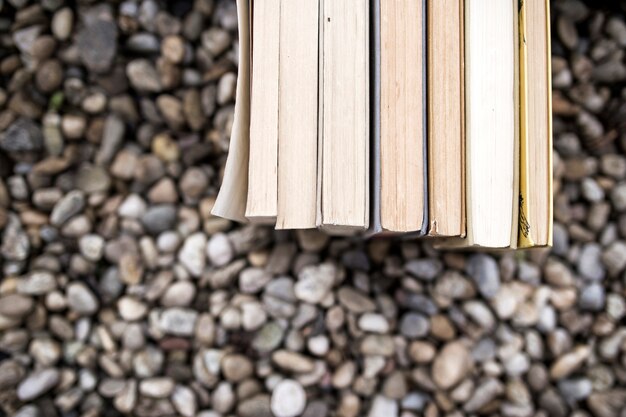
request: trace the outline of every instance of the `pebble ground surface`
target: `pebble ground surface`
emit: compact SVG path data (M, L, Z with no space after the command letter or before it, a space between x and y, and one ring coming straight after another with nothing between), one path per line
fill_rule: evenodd
M436 252L425 242L331 238L316 231L287 233L235 224L210 215L222 174L233 117L238 49L236 8L233 0L124 0L118 1L0 0L0 415L26 417L47 416L324 417L504 416L509 417L626 417L626 1L561 0L552 2L553 36L555 222L553 250L490 255Z

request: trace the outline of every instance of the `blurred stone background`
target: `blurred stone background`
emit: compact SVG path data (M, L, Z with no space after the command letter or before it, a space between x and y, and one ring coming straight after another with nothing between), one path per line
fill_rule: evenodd
M210 216L227 151L236 84L237 50L236 6L233 0L116 1L0 0L0 345L0 416L224 416L389 417L486 415L516 417L626 417L626 88L626 1L561 0L552 2L553 34L555 221L553 250L493 255L439 253L425 243L329 238L317 232L284 233L238 225Z

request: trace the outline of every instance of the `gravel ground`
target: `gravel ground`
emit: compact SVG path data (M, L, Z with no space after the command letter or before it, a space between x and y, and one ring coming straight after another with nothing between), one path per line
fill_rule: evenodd
M0 0L0 257L0 416L169 416L386 417L491 415L513 417L626 417L626 129L625 1L562 0L553 2L553 54L555 158L555 247L550 251L494 255L438 253L422 242L363 241L328 237L317 232L281 233L265 228L244 227L210 216L224 163L233 113L237 59L236 9L233 0L124 1Z

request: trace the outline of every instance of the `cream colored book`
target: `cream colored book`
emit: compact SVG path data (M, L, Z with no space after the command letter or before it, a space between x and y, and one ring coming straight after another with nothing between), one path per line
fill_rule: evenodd
M519 170L519 100L517 56L518 45L517 0L465 0L465 53L466 187L467 233L464 239L448 239L442 243L442 247L475 247L495 249L513 248L517 247Z
M242 222L246 221L245 213L247 201L248 182L249 146L250 120L250 63L249 0L237 0L239 41L238 66L238 75L234 116L228 155L223 176L221 187L212 211L213 215Z
M520 74L520 84L524 84L525 88L520 87L525 93L525 105L519 106L527 111L526 128L527 135L526 158L521 158L520 173L527 181L527 186L520 189L520 201L524 200L526 211L520 213L520 234L519 247L540 247L552 245L552 134L550 44L550 20L548 0L524 0L520 9L520 16L523 17L525 27L520 29L520 33L525 33L526 57L523 74Z
M323 44L321 53L323 82L320 93L320 111L323 115L322 127L321 188L321 217L319 225L330 232L346 232L366 229L369 225L369 42L369 2L361 0L323 0Z
M425 197L427 193L425 154L426 128L425 105L426 83L424 67L425 63L425 2L412 0L384 1L380 0L380 112L379 116L380 130L379 146L380 190L380 230L399 233L412 232L423 233L427 226L427 202Z
M279 80L280 8L281 0L258 0L253 2L252 27L252 37L254 44L252 51L251 102L250 127L250 147L246 217L252 222L257 223L272 224L276 222L278 198L278 148Z
M316 227L317 203L317 157L318 135L318 79L319 23L319 0L281 0L279 61L278 168L278 199L276 229L303 229Z
M427 65L428 81L428 159L429 237L461 237L465 235L465 191L464 82L464 0L439 0L428 2L427 36L428 42L428 61Z

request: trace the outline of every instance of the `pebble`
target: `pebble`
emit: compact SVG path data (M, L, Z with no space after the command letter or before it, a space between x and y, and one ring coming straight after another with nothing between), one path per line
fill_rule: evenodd
M426 281L432 281L442 273L443 269L443 264L437 259L417 259L407 262L404 268L407 272L412 275L419 279Z
M400 321L400 332L406 337L410 339L420 338L426 336L430 329L430 324L428 319L424 316L420 314L416 313L408 313L403 315Z
M577 269L579 274L583 277L589 280L594 281L602 280L605 276L605 270L601 260L602 251L599 245L594 243L590 243L585 245L582 249L577 261Z
M170 230L174 227L177 219L177 211L175 207L171 205L158 205L149 207L145 214L141 217L141 221L147 232L154 235Z
M206 236L202 233L195 233L185 239L183 245L178 254L178 259L191 275L195 277L199 277L205 269L206 261L206 255L207 241Z
M158 321L159 329L165 333L185 337L189 337L193 335L198 314L196 311L182 308L168 308L160 313Z
M374 396L374 398L370 409L366 417L377 417L381 416L390 417L399 417L399 410L398 403L391 399L385 397L381 395Z
M139 390L140 394L147 397L156 398L166 398L170 396L174 390L175 386L174 382L171 378L161 377L156 378L149 378L141 381L139 385Z
M277 417L293 417L301 415L305 409L306 405L306 393L301 385L297 381L286 379L279 382L272 392L271 401L271 409L273 414Z
M579 306L582 310L591 311L600 311L604 309L605 303L605 291L601 284L595 283L584 287L580 293L579 302Z
M65 7L56 11L53 16L51 26L51 30L53 34L58 40L62 41L66 41L70 36L72 32L73 26L74 16L71 9L69 7Z
M91 261L95 262L99 261L102 257L104 250L105 241L101 236L93 234L89 234L81 237L78 242L80 251L85 258Z
M219 267L229 264L232 260L234 256L234 251L227 236L222 233L217 233L210 238L207 245L207 255L209 260L212 265Z
M14 214L10 213L7 222L2 233L2 244L0 247L0 252L5 259L9 261L23 261L28 258L31 248L30 241L23 228L18 217Z
M176 385L173 392L171 397L172 403L178 413L185 417L192 417L196 415L197 409L197 402L196 397L192 389L181 385Z
M20 318L28 314L32 310L34 306L34 302L32 298L24 295L18 294L8 294L0 297L0 314L5 315L11 317Z
M6 152L10 153L19 152L33 152L40 151L43 147L43 135L40 126L30 119L24 118L19 118L9 126L4 132L0 133L0 148Z
M481 382L468 401L464 404L463 409L469 413L474 413L484 407L504 392L504 388L501 382L493 378L490 378L485 381Z
M489 299L493 298L497 293L500 287L500 274L497 263L491 256L484 254L473 254L468 259L466 269L467 274L471 277L477 286L479 292L484 298Z
M243 355L235 354L231 354L223 357L221 361L221 368L225 378L230 382L237 383L242 381L252 376L254 372L254 368L252 363L249 358Z
M21 382L17 388L17 397L20 401L29 402L38 398L59 384L61 377L60 372L56 369L51 368L49 369L44 369L32 372Z
M441 351L437 355L434 360L432 368L432 377L434 382L442 389L448 389L456 385L465 377L472 367L472 357L466 347L460 342L452 342L445 345Z
M591 352L588 346L578 346L572 351L563 355L557 359L550 369L550 377L554 380L559 380L568 376L580 367L584 361L588 358Z
M140 92L145 92L149 93L160 92L162 88L159 74L151 62L145 59L137 59L129 63L126 68L126 73L132 86Z
M74 190L66 194L54 207L50 216L50 223L55 226L60 226L66 223L68 220L81 212L85 206L85 197L83 191Z
M358 321L358 325L361 330L367 332L377 333L384 334L389 332L390 328L389 324L386 318L380 314L370 313L366 313L361 316Z
M239 289L244 293L252 294L257 293L263 289L272 279L272 275L263 269L259 268L247 268L240 272L239 279Z
M277 366L286 371L296 373L306 373L313 372L315 365L312 359L298 353L285 350L277 350L272 355L272 360Z
M294 291L295 295L298 299L311 304L319 304L328 296L335 282L336 268L333 264L322 264L317 266L306 266L298 275L298 280L294 286Z
M57 288L57 283L54 275L47 271L33 271L26 276L20 279L17 285L17 291L22 294L34 296L39 296L47 294Z
M107 13L103 13L100 8L93 8L85 15L84 24L77 35L77 40L78 52L83 63L91 71L95 73L105 73L110 69L117 54L117 43L118 29L111 15Z
M343 287L339 289L337 296L340 302L343 306L353 313L357 314L361 314L374 311L376 307L375 303L370 299L360 292L350 287Z
M99 310L99 304L98 300L91 290L82 282L71 282L66 289L68 306L71 310L81 315L93 315Z

